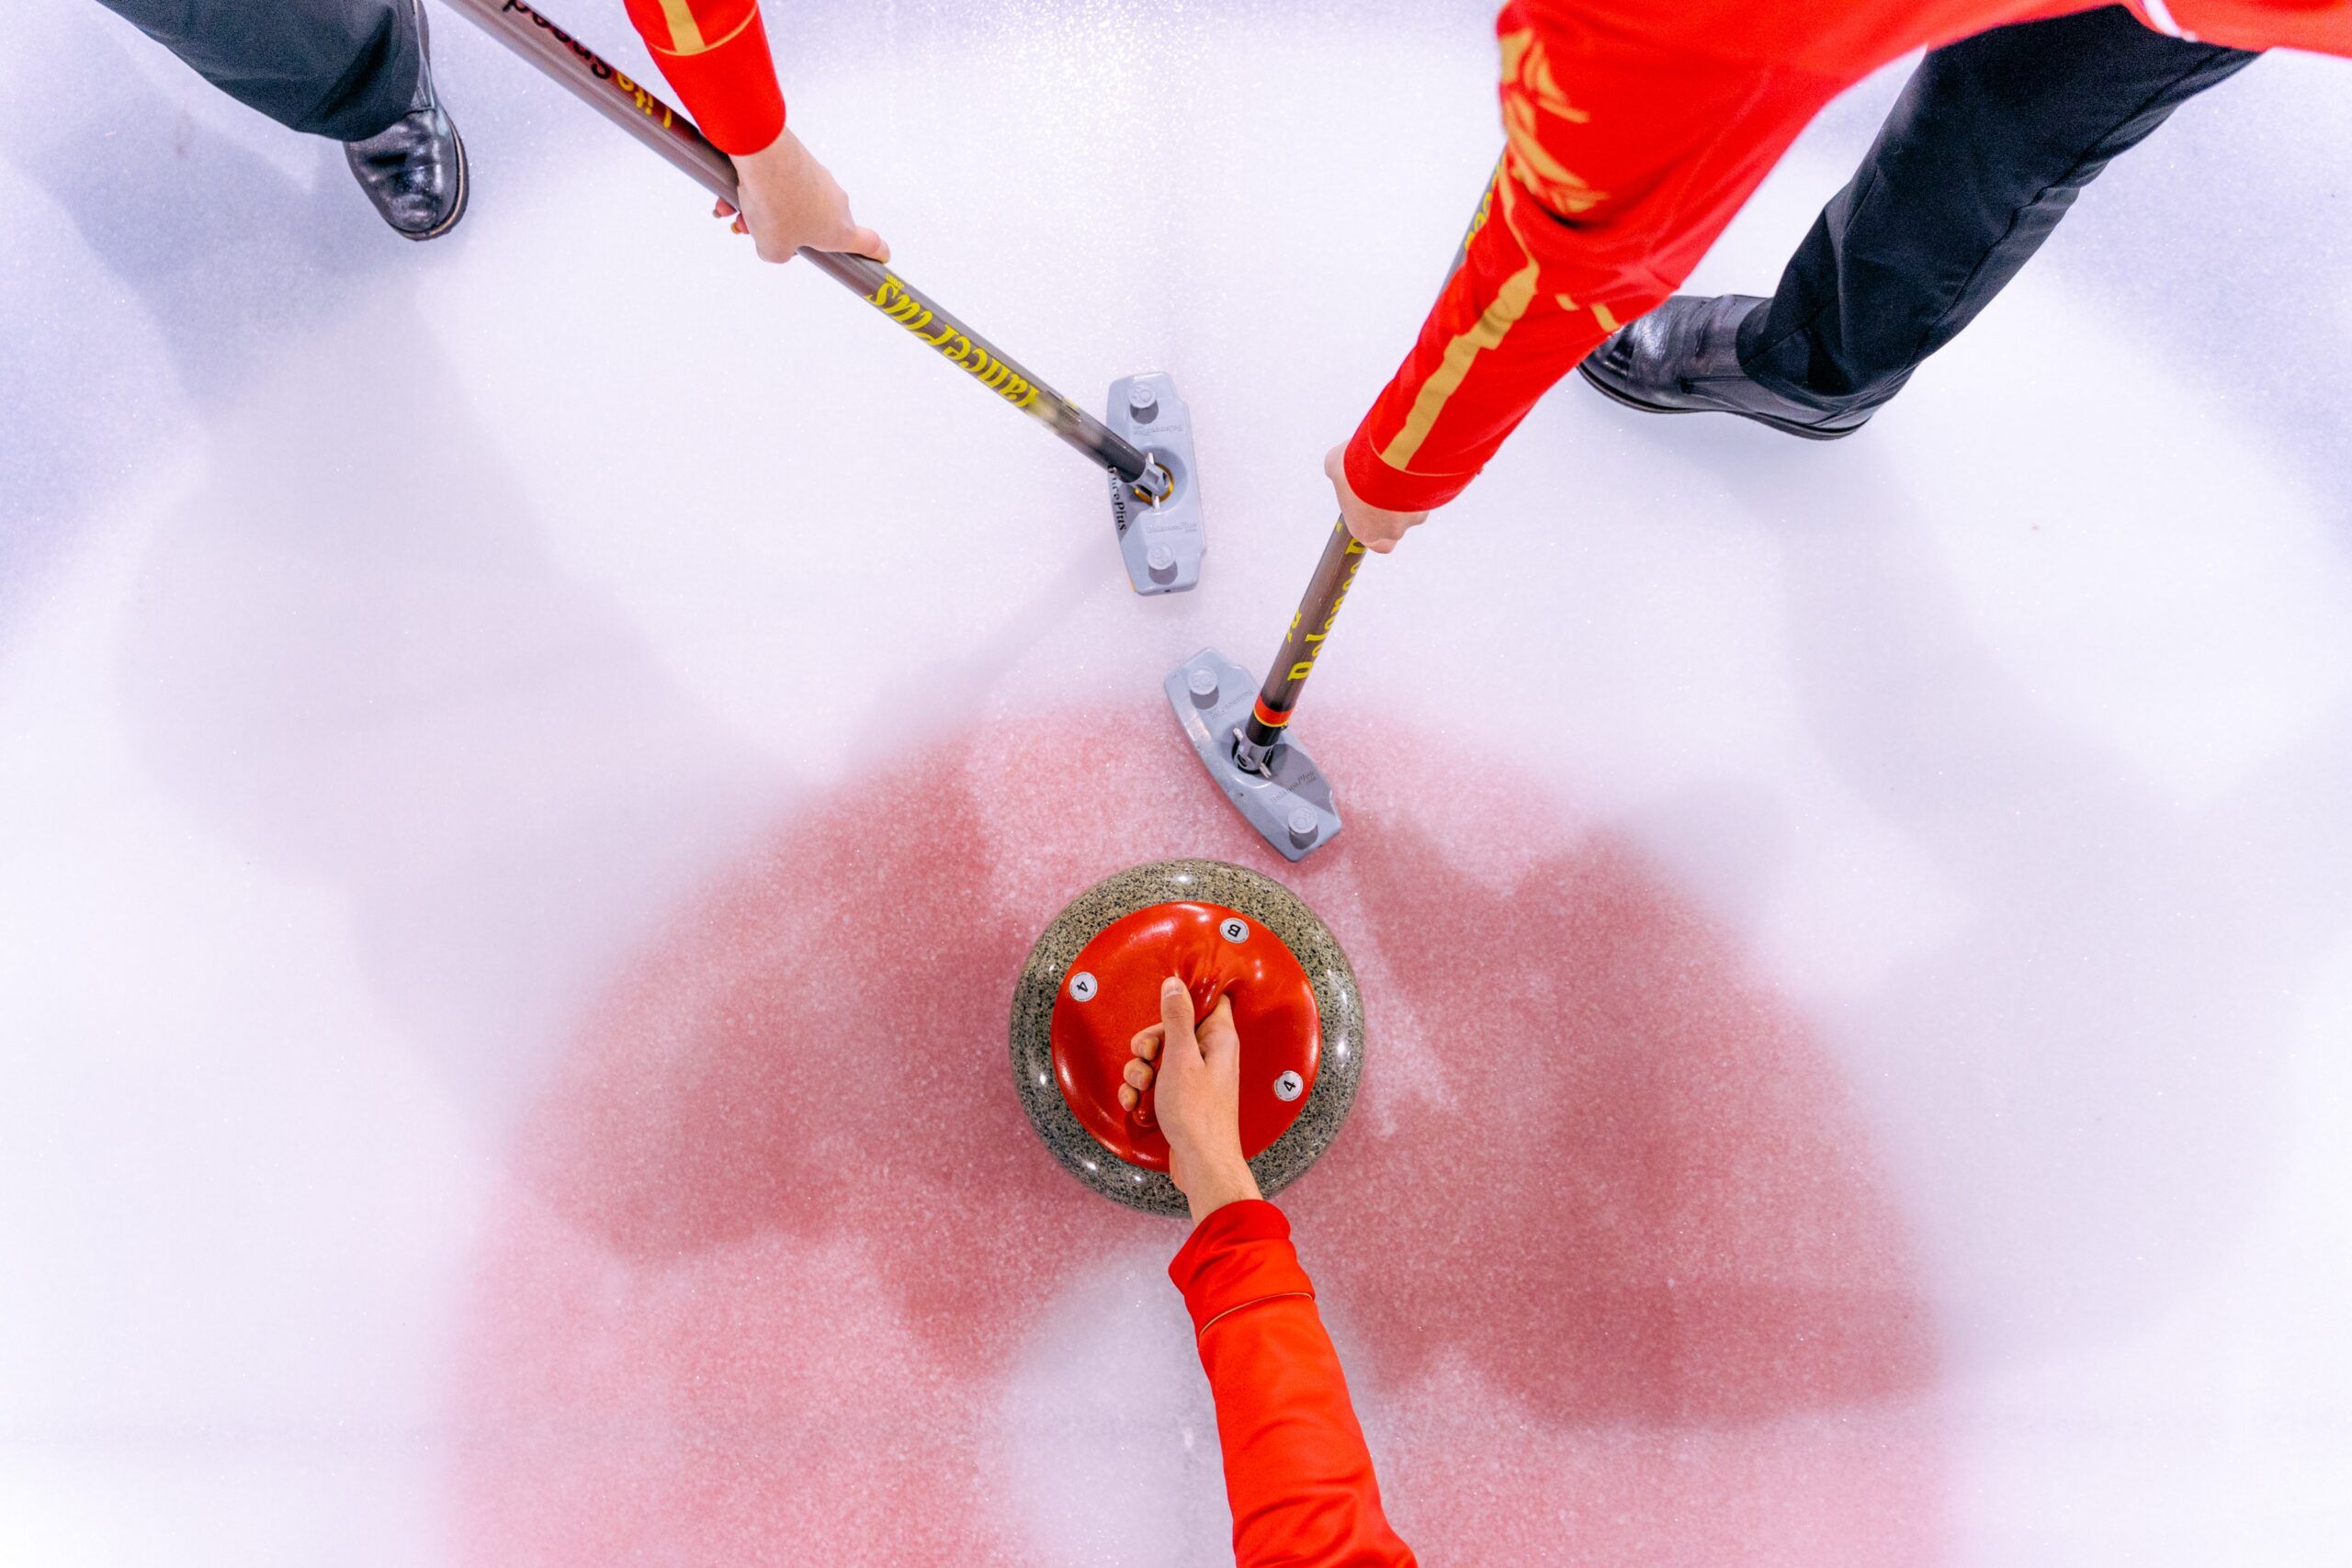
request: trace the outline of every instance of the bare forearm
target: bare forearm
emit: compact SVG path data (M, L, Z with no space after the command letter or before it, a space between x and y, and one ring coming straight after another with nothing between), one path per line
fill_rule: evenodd
M1217 1210L1236 1201L1260 1199L1261 1195L1251 1171L1239 1157L1238 1146L1228 1156L1202 1162L1201 1168L1192 1168L1180 1157L1176 1163L1183 1169L1174 1177L1186 1197L1194 1225Z

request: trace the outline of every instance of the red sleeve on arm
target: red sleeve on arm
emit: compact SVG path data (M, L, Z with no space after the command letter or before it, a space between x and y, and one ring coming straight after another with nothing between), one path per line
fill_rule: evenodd
M2352 56L2352 5L2343 0L2170 0L2170 4L2154 4L2148 0L2126 0L2143 23L2171 35L2254 51L2290 48L2339 56Z
M1215 1399L1238 1568L1276 1564L1318 1568L1413 1568L1416 1558L1385 1521L1368 1450L1350 1403L1340 1365L1317 1312L1308 1278L1297 1262L1285 1217L1269 1202L1250 1200L1218 1208L1199 1224L1169 1268L1196 1326L1198 1347Z
M1347 446L1344 468L1351 490L1369 504L1395 511L1425 511L1449 502L1473 479L1545 390L1611 332L1669 295L1816 108L1849 78L1807 74L1776 62L1786 18L1769 6L1736 12L1747 30L1734 37L1719 6L1618 6L1558 0L1512 0L1498 20L1507 151L1468 238L1465 261L1448 282L1412 349Z
M627 11L652 52L656 63L706 137L732 155L760 152L773 142L785 125L786 110L757 0L627 0Z

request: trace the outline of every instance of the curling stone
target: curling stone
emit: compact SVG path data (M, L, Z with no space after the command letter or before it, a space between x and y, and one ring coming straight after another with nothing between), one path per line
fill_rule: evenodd
M1085 1185L1129 1207L1182 1217L1188 1205L1168 1174L1168 1144L1154 1121L1151 1093L1131 1112L1116 1098L1135 1033L1159 1021L1160 983L1172 973L1190 986L1197 1017L1205 1017L1222 996L1231 998L1241 1060L1239 1122L1244 1151L1261 1191L1270 1198L1297 1179L1329 1146L1354 1100L1362 1068L1363 1019L1356 976L1329 929L1286 888L1257 872L1222 862L1172 859L1120 871L1074 899L1046 928L1028 956L1016 987L1009 1040L1015 1086L1031 1122L1053 1156Z

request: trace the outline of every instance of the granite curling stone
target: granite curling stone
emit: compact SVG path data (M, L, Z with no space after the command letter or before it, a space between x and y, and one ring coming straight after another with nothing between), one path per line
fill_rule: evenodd
M1158 1021L1159 984L1173 973L1192 987L1196 1016L1205 1017L1219 997L1230 996L1240 1045L1242 1148L1262 1193L1271 1198L1298 1178L1329 1146L1354 1100L1361 1075L1363 1035L1361 998L1353 971L1329 931L1293 893L1258 872L1219 861L1173 860L1142 864L1114 874L1074 899L1048 924L1029 953L1016 986L1009 1038L1015 1087L1031 1122L1051 1154L1084 1185L1133 1209L1178 1217L1189 1213L1184 1198L1167 1174L1168 1145L1152 1119L1151 1096L1131 1112L1119 1106L1115 1095L1136 1032Z

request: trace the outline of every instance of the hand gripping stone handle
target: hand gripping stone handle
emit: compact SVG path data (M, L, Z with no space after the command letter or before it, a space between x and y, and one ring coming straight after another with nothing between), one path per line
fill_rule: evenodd
M1166 498L1173 488L1170 475L1141 450L1054 389L884 265L863 256L803 248L800 254L1007 402L1045 424L1068 444L1118 475L1147 502ZM738 175L727 155L705 138L690 120L524 0L444 0L530 63L723 200L738 201Z

